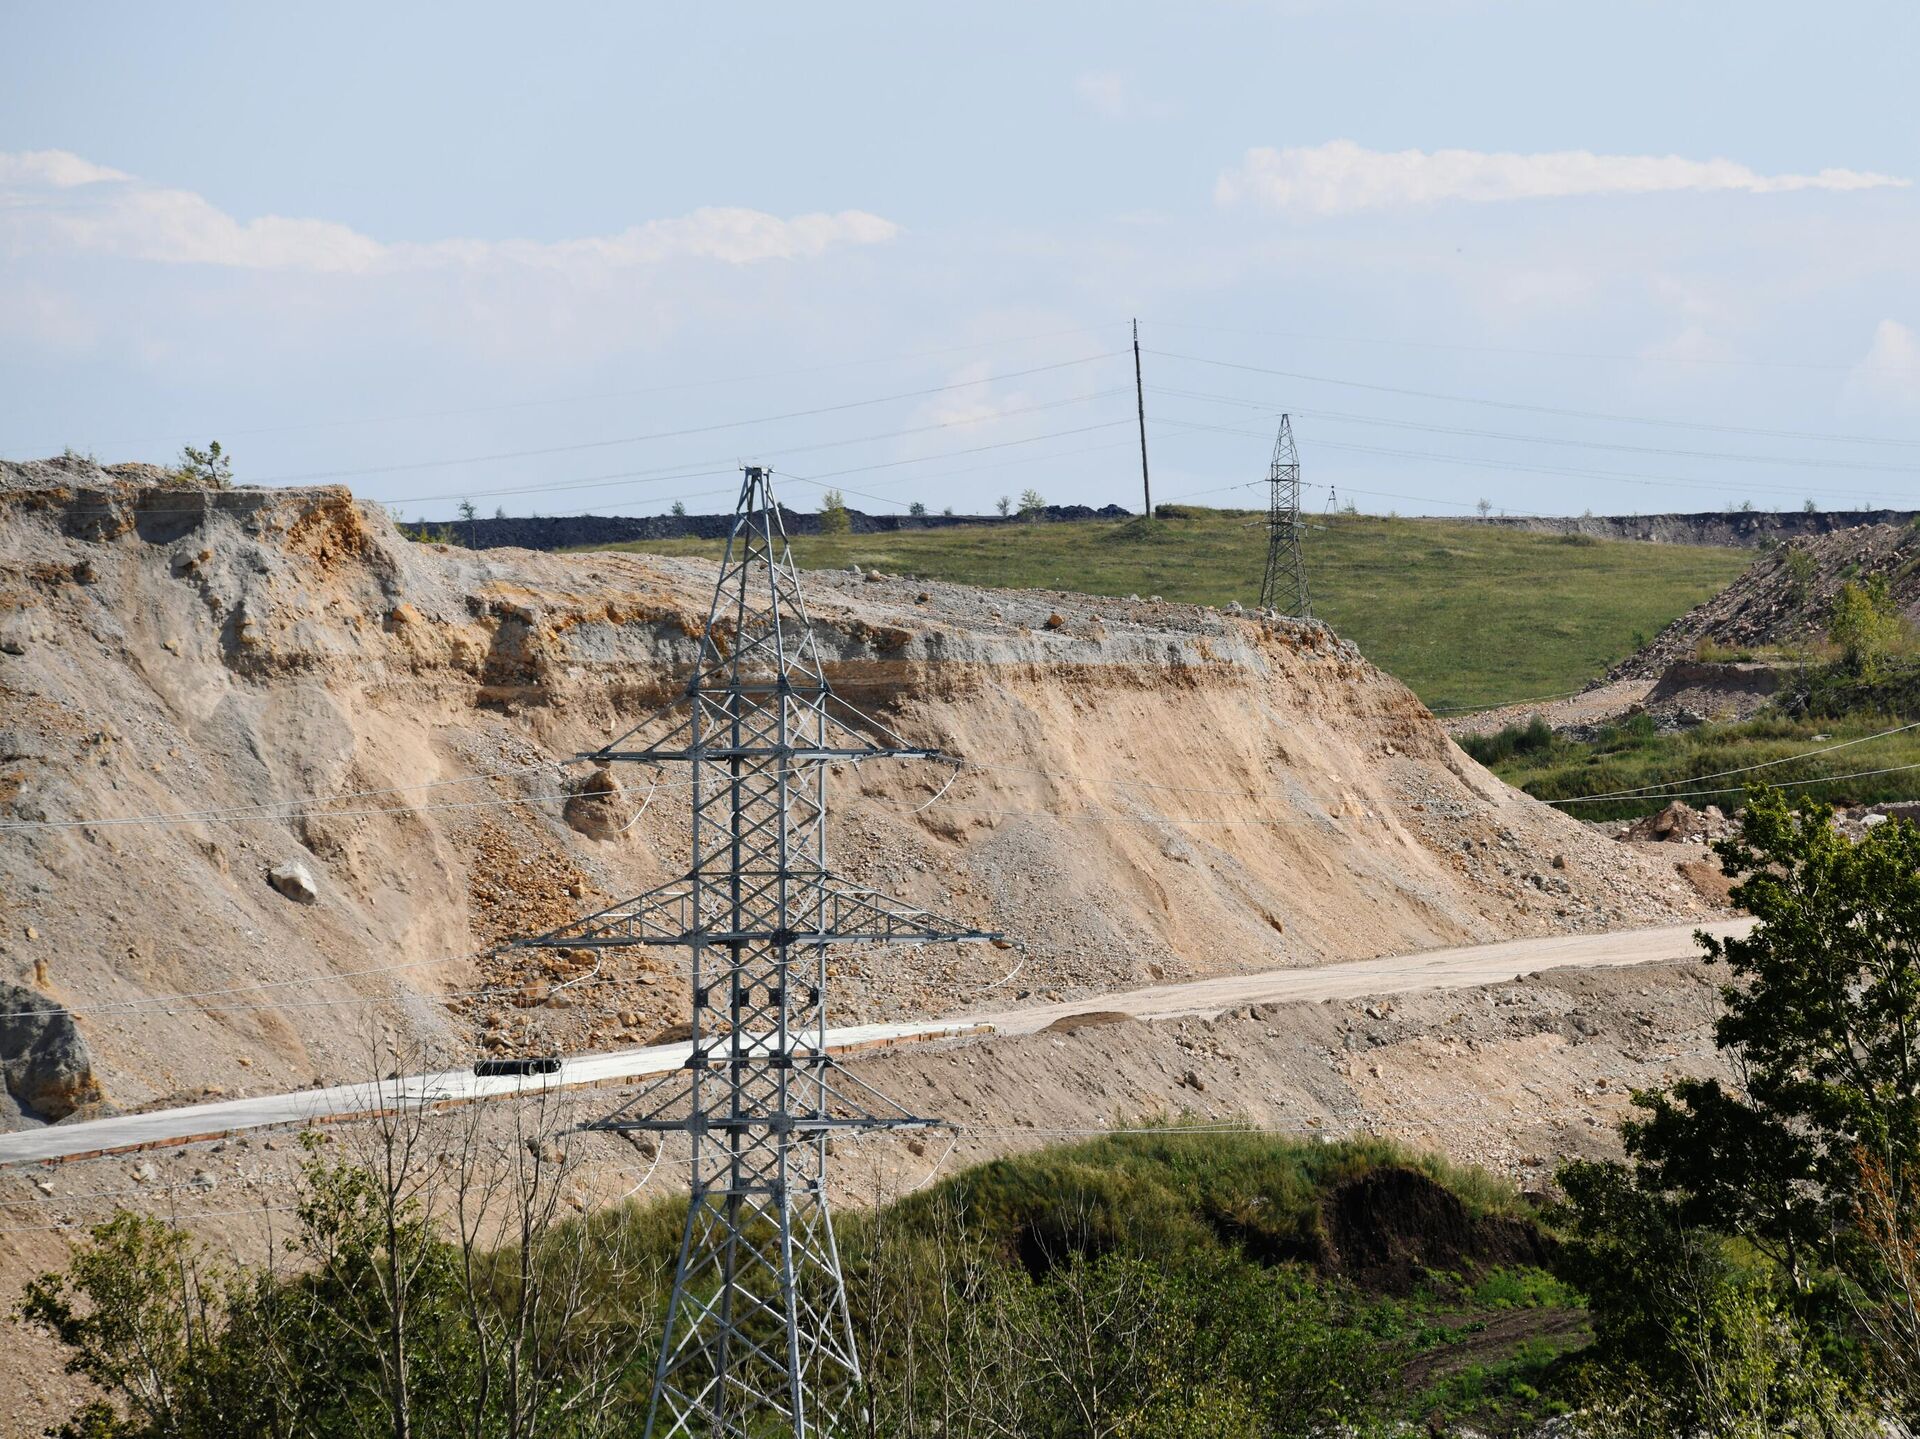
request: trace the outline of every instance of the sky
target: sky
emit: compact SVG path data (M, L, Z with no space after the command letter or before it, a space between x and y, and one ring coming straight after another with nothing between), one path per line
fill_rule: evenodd
M809 510L834 486L858 509L978 512L1031 488L1053 503L1141 505L1130 321L1139 321L1153 499L1257 506L1279 414L1291 414L1310 506L1415 513L1601 513L1920 504L1920 110L1910 98L1920 7L1902 3L1481 3L1422 0L1204 4L729 5L0 5L0 455L160 461L219 438L246 484L342 483L410 518L446 519L464 498L488 514L635 514L726 509L740 462L771 464L785 502Z

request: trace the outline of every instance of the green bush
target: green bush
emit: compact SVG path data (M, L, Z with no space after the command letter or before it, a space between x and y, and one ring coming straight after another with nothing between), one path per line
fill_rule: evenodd
M1536 715L1523 725L1510 725L1491 735L1469 735L1460 740L1462 748L1479 763L1490 766L1518 755L1535 755L1551 750L1555 738L1554 731L1541 716Z
M827 489L821 496L819 512L819 529L822 534L847 534L851 527L850 517L844 497L838 489Z

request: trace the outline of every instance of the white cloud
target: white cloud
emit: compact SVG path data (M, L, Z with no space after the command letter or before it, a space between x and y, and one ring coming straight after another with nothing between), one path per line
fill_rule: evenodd
M649 221L613 235L549 242L458 239L426 243L387 244L334 221L267 216L241 221L192 191L153 186L64 151L0 153L0 248L10 251L76 251L163 263L198 264L240 269L362 273L433 267L512 265L559 269L631 267L690 257L738 265L768 260L814 258L837 246L877 244L898 236L898 225L866 212L811 213L785 218L745 208L702 208L679 217Z
M1387 152L1368 149L1348 139L1316 146L1250 149L1239 167L1222 173L1216 185L1216 201L1225 206L1249 201L1269 208L1321 215L1458 200L1491 201L1562 196L1687 191L1736 191L1764 193L1811 189L1846 191L1912 184L1907 178L1832 168L1810 175L1766 175L1724 158L1701 161L1675 156L1598 155L1590 152L1494 153L1455 149Z
M1075 93L1081 102L1106 119L1117 120L1124 118L1129 110L1129 85L1126 77L1116 71L1082 73L1075 81Z
M1920 338L1912 328L1887 317L1877 324L1867 354L1850 372L1847 387L1849 398L1877 405L1909 410L1920 409Z
M1074 81L1074 93L1081 103L1105 120L1116 122L1131 119L1166 119L1172 112L1172 107L1163 102L1147 100L1140 95L1131 77L1119 71L1085 72Z
M98 182L126 180L130 177L119 171L96 165L70 152L52 151L0 152L0 185L36 184L59 188L69 188Z

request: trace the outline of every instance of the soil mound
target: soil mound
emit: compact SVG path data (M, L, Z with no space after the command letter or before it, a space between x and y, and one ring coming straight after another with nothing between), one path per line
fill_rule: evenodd
M1429 1271L1471 1272L1498 1266L1545 1266L1551 1257L1550 1244L1536 1226L1522 1219L1473 1214L1455 1194L1421 1172L1397 1166L1377 1168L1338 1187L1327 1199L1322 1214L1326 1266L1370 1291L1410 1293Z
M1843 583L1885 575L1900 611L1910 618L1920 617L1920 528L1910 523L1866 525L1799 538L1763 553L1719 595L1674 620L1645 647L1607 673L1607 680L1662 677L1673 664L1693 659L1703 642L1728 650L1803 645L1823 637L1834 598Z

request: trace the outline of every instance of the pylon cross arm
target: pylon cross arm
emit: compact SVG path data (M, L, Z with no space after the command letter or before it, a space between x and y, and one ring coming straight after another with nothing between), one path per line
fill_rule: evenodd
M684 877L539 936L513 940L516 948L591 948L751 944L784 946L835 943L961 943L1002 939L1000 932L977 929L933 912L852 884L830 873L799 870L744 873L738 877L750 886L784 886L787 925L762 928L735 928L724 894L709 875L706 892L710 913L696 914L694 875Z

